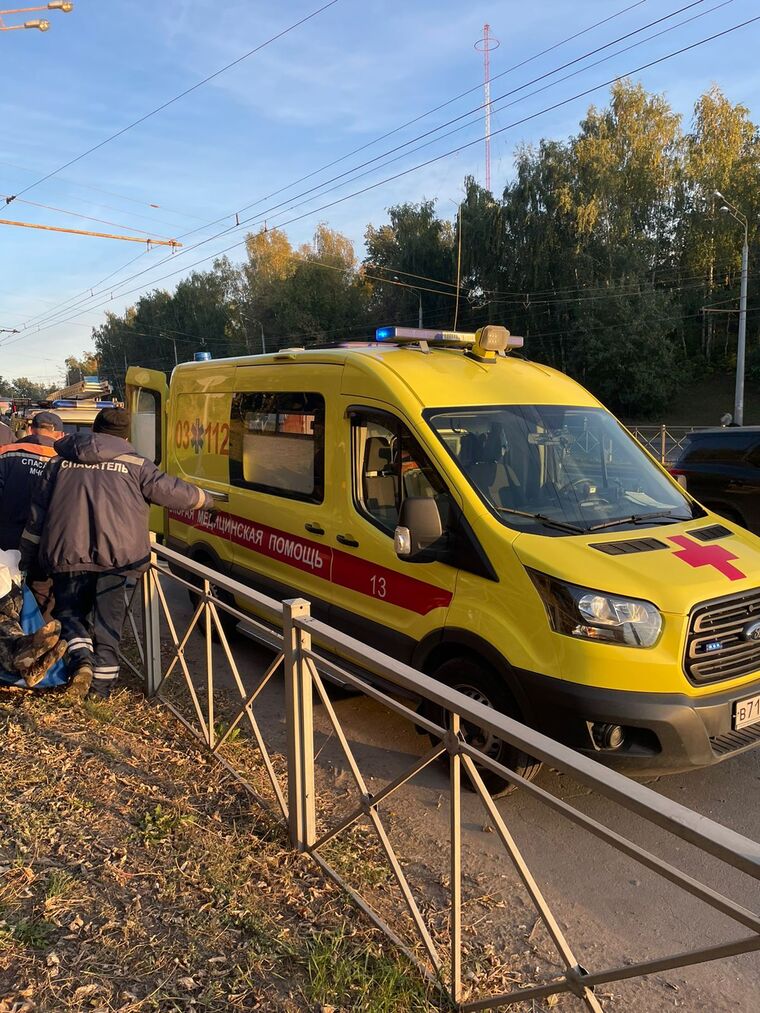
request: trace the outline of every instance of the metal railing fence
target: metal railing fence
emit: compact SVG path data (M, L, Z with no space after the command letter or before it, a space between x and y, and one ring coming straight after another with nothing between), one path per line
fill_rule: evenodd
M683 449L690 434L700 427L690 426L672 426L660 425L646 426L632 425L628 427L633 436L662 464L667 466L673 464Z
M435 983L457 1010L469 1013L564 994L575 996L587 1009L604 1013L595 987L760 949L760 915L691 876L635 842L479 752L461 734L463 723L480 727L571 776L596 793L735 870L760 881L760 845L498 712L312 618L307 600L276 601L158 544L151 565L128 602L128 618L140 660L123 659L143 681L148 694L169 708L202 745L286 825L292 846L306 853L412 961L427 980ZM591 970L583 968L509 828L509 803L500 809L485 784L482 770L497 773L564 818L746 929L749 935L691 951ZM525 987L480 996L463 984L462 879L462 790L465 779L471 784L554 946L562 972ZM403 786L443 756L448 760L449 821L448 932L444 949L436 938L385 825L383 806ZM434 736L439 742L379 790L371 790L324 682L325 675L338 680ZM367 820L414 932L412 941L404 938L360 891L349 884L329 859L329 844L352 833L360 820ZM320 703L351 774L354 806L319 834L316 825L324 802L314 787L319 761L315 749L314 702ZM262 692L278 671L283 670L285 738L281 754L267 745L255 711ZM246 635L273 649L276 656L252 685L246 686L227 634L227 619L244 624ZM250 730L272 798L268 799L220 751L245 722ZM219 672L214 660L214 638L229 667L238 701L229 721L219 726L215 709ZM179 631L164 589L170 581L197 594L197 603L184 631ZM187 656L188 639L201 624L205 637L205 672L192 673ZM409 706L413 695L451 715L446 728ZM189 717L172 696L172 684L185 692ZM357 674L356 665L378 681L371 685ZM234 598L246 605L245 613L229 603Z

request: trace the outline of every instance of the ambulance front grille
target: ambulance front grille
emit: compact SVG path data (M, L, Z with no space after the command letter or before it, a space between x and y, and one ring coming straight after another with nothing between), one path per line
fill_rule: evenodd
M760 636L760 588L751 591L703 603L695 607L691 614L684 659L684 669L688 678L696 685L735 678L760 670L760 640L747 636L747 629L756 623Z

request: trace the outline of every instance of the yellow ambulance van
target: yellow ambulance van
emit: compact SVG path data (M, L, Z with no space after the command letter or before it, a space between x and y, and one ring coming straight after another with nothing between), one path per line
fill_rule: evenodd
M506 328L488 326L474 335L383 327L368 346L285 350L264 355L180 364L167 387L164 374L133 366L127 376L135 445L169 471L214 493L220 512L168 512L162 528L167 545L277 598L305 596L318 618L627 773L676 771L715 763L760 743L760 539L696 503L589 392L561 373L523 358ZM531 777L538 765L477 728L467 732L489 755Z

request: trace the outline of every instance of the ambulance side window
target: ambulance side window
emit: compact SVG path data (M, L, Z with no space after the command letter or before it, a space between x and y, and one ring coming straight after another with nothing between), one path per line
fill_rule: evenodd
M312 393L255 392L238 394L233 398L230 433L230 479L233 486L320 504L324 497L324 475L325 409L323 396Z
M352 437L355 504L360 511L392 537L397 525L401 503L408 497L431 497L437 500L444 530L448 528L450 509L450 498L445 484L426 454L403 423L389 415L355 411L352 415Z

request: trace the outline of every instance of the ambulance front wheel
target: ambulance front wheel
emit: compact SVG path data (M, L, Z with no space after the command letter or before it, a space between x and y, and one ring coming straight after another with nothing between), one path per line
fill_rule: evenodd
M518 720L523 720L517 705L505 682L495 672L477 658L464 656L449 659L438 667L432 674L435 678L472 699ZM533 780L541 767L541 762L475 724L462 720L461 729L466 741L490 758L508 768L527 780ZM502 777L482 765L477 765L480 776L493 797L505 796L515 790L515 786ZM425 708L427 714L438 724L450 726L450 714L438 708ZM472 788L469 778L463 773L463 783ZM434 743L439 740L431 735L431 739Z

